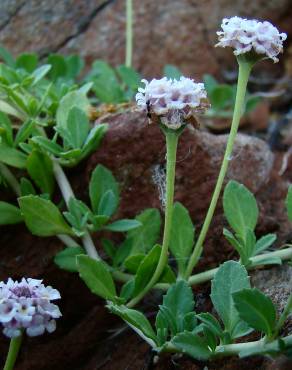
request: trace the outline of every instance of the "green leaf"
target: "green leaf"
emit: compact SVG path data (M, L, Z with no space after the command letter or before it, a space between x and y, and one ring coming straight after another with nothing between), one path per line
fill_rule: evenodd
M251 97L247 97L245 105L245 113L249 113L254 110L261 100L261 97L257 96L249 96Z
M255 248L255 255L258 254L263 251L270 247L276 240L277 239L277 235L275 234L267 234L259 239L256 243Z
M108 127L106 124L101 124L94 126L90 131L86 139L82 149L82 158L84 158L88 155L93 151L97 149Z
M90 216L90 221L92 222L93 226L93 231L97 231L101 229L103 225L107 223L109 221L109 217L104 215L95 215L91 216L92 214Z
M217 336L221 338L223 338L223 334L224 334L220 324L218 321L212 314L208 313L202 313L195 316L205 325Z
M116 249L114 243L110 240L106 239L102 238L104 239L101 239L102 246L106 254L112 259L113 259L116 253Z
M220 85L214 86L209 95L210 102L211 100L211 105L214 110L219 110L224 109L224 108L232 103L233 94L233 90L231 86L229 85Z
M9 146L13 146L13 137L12 124L7 114L4 113L0 111L0 128L3 130L0 133L3 139L3 135L5 138L5 144L7 144Z
M97 213L101 215L105 215L109 217L112 216L117 208L118 204L118 199L112 190L107 190L102 196L99 203Z
M246 228L245 233L245 253L248 258L254 255L255 253L256 237L254 231L253 231L248 228ZM250 262L246 261L242 263L248 265L249 263Z
M218 86L218 81L212 76L208 74L205 74L203 77L203 81L208 95L210 95L214 88Z
M55 183L54 178L53 169L53 165L51 160L46 154L36 150L33 150L31 154L27 157L27 170L30 176L41 190L43 193L47 193L52 195L54 188Z
M175 203L173 209L173 215L172 226L171 231L170 242L169 246L172 253L175 257L178 265L179 272L183 273L187 262L189 257L191 253L194 242L194 229L193 224L188 211L181 203Z
M67 128L68 118L70 110L74 107L76 107L83 111L86 115L87 113L90 105L88 100L86 96L82 93L77 91L67 93L61 100L56 114L57 127L61 127L65 129Z
M23 222L23 218L21 214L20 209L13 205L3 201L0 201L0 225L15 224Z
M61 214L58 208L49 200L44 199L40 197L32 195L17 198L20 206L21 212L23 214L26 225L31 232L35 235L40 236L53 236L59 234L73 234L71 228L67 224Z
M67 248L56 254L55 258L54 256L54 261L57 266L64 270L71 272L78 272L76 257L80 255L85 255L85 252L83 248L79 247L67 247Z
M2 162L10 166L22 169L26 168L26 155L20 151L16 149L12 148L5 144L0 142L0 157Z
M137 90L140 84L141 80L141 76L132 68L128 67L124 65L121 65L116 68L119 75L124 83L133 90Z
M252 266L270 265L281 265L282 263L282 259L280 257L276 256L262 256L264 257L258 256L262 258L257 258L257 261L252 263Z
M32 76L34 79L34 81L32 85L35 85L47 75L51 68L51 65L47 65L47 64L37 68L34 72L33 70Z
M3 113L7 113L5 114L11 115L21 120L25 119L24 118L23 115L19 110L15 108L10 104L9 104L5 101L4 100L0 100L0 111ZM1 68L1 63L0 66Z
M175 79L179 80L181 76L183 76L182 72L176 67L172 65L168 64L166 65L165 66L163 72L164 76L166 76L168 78Z
M158 240L160 233L161 221L160 212L156 209L147 209L137 216L136 215L136 220L142 223L142 226L128 232L127 240L131 243L132 247L131 254L137 254L139 253L146 254Z
M160 257L161 251L161 246L156 244L144 258L141 263L137 271L137 273L135 279L135 284L134 295L136 295L144 289L152 277L154 272L155 272L158 261Z
M33 132L35 128L35 122L32 120L28 120L24 122L19 128L16 135L14 145L17 146L22 142L26 141L31 135Z
M9 66L11 67L15 67L15 61L13 56L12 55L5 47L1 46L0 47L0 59Z
M50 154L56 155L57 156L61 154L63 149L62 148L61 146L54 142L53 142L47 138L40 136L34 136L31 140L32 142L37 144L38 145L44 150Z
M34 71L36 69L38 62L38 55L35 53L23 53L17 58L16 63L16 67L25 69L26 71L30 73Z
M256 225L258 217L258 209L257 204L255 198L251 192L243 185L235 181L230 181L225 188L223 197L223 201L224 213L230 225L236 233L243 237L245 236L245 232L246 228L247 228L253 231Z
M150 323L146 317L140 312L136 310L130 309L125 306L108 305L109 310L113 313L119 316L126 322L130 325L133 330L134 330L153 347L156 347L156 336L154 331Z
M216 348L218 343L218 340L216 336L213 332L214 331L210 330L208 326L204 325L203 324L203 329L204 339L208 346L211 350L211 351L215 351Z
M128 281L122 286L120 293L120 298L124 300L125 302L131 299L133 294L134 288L134 279L132 279Z
M228 261L220 266L212 281L211 292L211 299L214 307L223 321L225 328L233 338L235 328L240 321L238 314L234 306L233 297L233 293L245 288L250 288L249 278L246 269L240 263L233 261ZM243 327L242 331L244 332L248 329Z
M89 187L89 192L92 208L95 213L99 213L99 206L102 198L105 193L111 190L116 200L115 207L115 211L118 205L119 193L119 188L118 184L115 179L110 170L101 165L98 165L92 173L90 182Z
M107 225L103 228L106 230L117 232L125 232L136 228L142 225L141 224L140 222L136 220L126 219L121 219L123 220L119 220Z
M79 108L77 107L72 107L68 113L68 117L66 125L66 130L68 133L70 137L70 145L74 148L82 148L83 145L87 137L90 128L89 121L85 112Z
M168 264L164 269L164 270L159 279L159 283L165 283L172 284L176 282L176 276L174 272Z
M288 193L286 199L286 205L288 213L288 218L291 222L292 220L292 185L290 185L288 191Z
M136 274L139 267L141 263L145 257L146 256L142 254L138 254L136 255L132 255L127 258L124 262L124 265L129 272L133 274Z
M106 266L102 261L95 260L89 257L84 255L76 256L77 260L77 265L80 277L81 277L91 291L93 293L107 300L116 301L116 290L114 282L111 275Z
M108 103L119 103L125 101L125 96L122 88L120 85L115 72L109 65L110 64L100 60L98 60L93 63L93 68L88 77L89 81L93 81L94 83L92 90L94 91L97 97L101 102Z
M160 319L163 318L164 322L166 322L172 333L174 335L184 330L185 316L190 313L194 311L194 300L192 290L185 280L179 280L171 286L167 292L163 297L163 304L159 306L159 311Z
M67 71L67 65L64 57L60 55L56 54L52 54L48 56L48 65L49 63L52 67L49 73L49 77L54 81L58 79L59 77L63 77L66 75Z
M197 360L201 361L209 359L212 353L208 347L207 343L199 336L190 332L184 332L178 334L172 339L171 343L182 352L188 355Z
M35 195L36 193L36 192L31 181L26 178L22 177L20 180L20 186L21 196L31 195Z
M66 73L66 77L69 79L75 79L80 73L84 66L84 61L80 56L76 55L71 55L66 57L66 68L67 72Z
M228 241L235 249L239 254L241 257L244 253L244 247L235 237L228 229L224 228L223 230L223 234Z
M246 322L249 326L259 331L264 332L267 336L271 336L275 326L276 320L276 312L273 303L269 297L265 296L262 292L255 288L251 289L244 289L237 292L233 293L233 297L235 305L235 307L239 314L240 318Z

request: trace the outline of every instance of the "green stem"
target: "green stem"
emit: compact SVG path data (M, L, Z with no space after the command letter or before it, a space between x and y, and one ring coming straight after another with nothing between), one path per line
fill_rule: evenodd
M20 190L20 186L18 181L14 175L6 165L1 162L0 163L0 172L3 177L5 180L16 194L18 195L16 196L20 196L21 191Z
M184 278L188 279L191 274L193 269L197 264L202 253L204 242L211 222L214 214L215 210L221 191L231 158L232 152L242 113L244 109L245 96L248 80L252 66L252 63L241 61L239 61L239 73L238 78L236 98L233 118L225 152L223 160L217 181L215 188L208 211L199 236L188 264Z
M125 64L127 67L131 67L132 65L133 43L133 0L126 0L126 51Z
M132 307L138 303L144 296L154 285L157 281L162 273L167 263L168 255L168 250L170 239L170 235L172 223L173 204L175 175L176 157L177 147L179 135L177 132L173 131L174 132L167 131L165 134L166 138L167 154L166 186L166 196L165 215L164 230L162 246L161 253L156 269L152 277L149 282L143 290L127 304L128 307Z
M264 260L270 257L279 257L283 261L292 259L292 246L291 248L287 248L259 255L251 258L252 264L247 267L248 270L252 270L258 268L260 264L261 260ZM218 267L190 276L188 281L191 286L194 286L212 280L217 271L218 271L219 267ZM114 277L117 281L126 282L133 279L133 275L118 271L114 271L113 274ZM167 283L158 283L152 288L167 291L171 285Z
M62 168L56 160L53 160L53 171L57 182L61 192L66 204L68 206L70 199L71 198L75 198L75 196L72 188ZM97 251L90 235L88 231L84 231L86 232L82 238L82 242L85 249L89 257L93 258L94 259L99 260L101 259Z
M60 241L61 240L64 245L68 247L79 247L79 244L71 237L67 235L62 234L58 234L57 237Z
M22 335L19 336L11 339L10 342L9 349L6 360L3 370L13 370L14 366L15 363L18 355L22 340Z
M255 351L254 354L264 354L269 352L280 351L279 344L279 340L277 339L271 342L267 343L262 339L261 340L256 341L241 343L222 345L217 346L215 350L212 354L211 360L215 358L238 355L244 351L248 351L250 350ZM163 347L163 352L177 353L182 352L171 343L167 343L167 345ZM292 334L281 339L283 343L287 346L292 346Z

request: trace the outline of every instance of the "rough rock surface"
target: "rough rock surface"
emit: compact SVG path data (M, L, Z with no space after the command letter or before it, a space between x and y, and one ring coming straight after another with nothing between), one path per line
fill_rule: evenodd
M235 65L231 52L213 48L216 41L216 33L223 17L227 17L236 15L266 19L274 22L283 32L292 32L291 19L292 12L289 0L270 1L256 0L251 2L247 0L223 0L219 1L215 0L202 1L198 0L144 0L133 2L135 15L134 26L134 66L146 76L159 76L165 63L169 63L179 66L185 74L199 77L204 73L219 74L220 67L228 61ZM47 0L2 0L0 14L0 42L10 49L16 54L25 51L36 51L42 55L52 52L78 53L84 56L89 64L95 59L105 59L114 64L123 63L125 43L124 31L125 27L125 0L65 0L61 1ZM269 62L268 69L273 66Z

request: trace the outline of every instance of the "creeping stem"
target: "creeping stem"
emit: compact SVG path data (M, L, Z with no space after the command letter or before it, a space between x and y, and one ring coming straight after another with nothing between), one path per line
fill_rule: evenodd
M292 247L286 248L270 252L256 256L250 258L251 263L247 268L248 270L252 270L257 268L261 265L261 261L263 261L263 266L265 265L265 261L267 258L278 257L283 261L287 260L291 260L292 256ZM191 276L188 281L191 286L195 286L200 284L205 283L213 279L219 268L219 267L201 272ZM115 271L113 275L115 279L122 282L126 282L133 279L133 275L124 273L123 272ZM166 291L169 289L170 285L169 283L158 283L153 286L154 290L155 289ZM292 297L287 304L291 307L292 303ZM282 321L280 317L279 322Z
M187 267L184 278L189 279L193 269L197 264L202 253L204 242L211 222L214 214L215 210L221 191L231 157L234 144L239 125L240 119L244 108L246 89L251 69L253 64L251 62L239 60L239 72L235 105L231 127L223 160L209 208L200 233Z
M57 182L62 194L66 204L68 206L70 198L75 196L74 195L74 194L70 184L62 168L56 160L53 160L53 171ZM83 237L82 238L82 242L85 249L89 257L94 258L92 259L100 260L100 258L98 254L89 232L86 230Z
M11 339L10 342L9 349L6 360L3 370L13 370L20 348L22 340L22 335L19 336Z
M126 53L125 64L128 68L132 66L133 44L133 0L126 0Z
M263 354L271 352L272 353L278 351L280 347L279 345L279 338L271 342L267 343L262 339L255 341L250 342L221 345L217 346L212 354L212 358L218 358L235 355L239 355L244 352L252 350L255 351L254 354ZM172 353L179 352L181 351L175 347L172 343L168 343L163 348L162 352L168 352ZM281 338L283 345L290 347L292 344L292 335L291 335Z
M168 131L164 134L166 135L167 157L166 182L166 195L165 216L164 229L163 240L160 258L157 265L156 269L151 279L144 289L126 305L129 307L132 307L138 303L144 296L154 285L158 280L164 269L167 263L168 255L168 250L170 239L170 234L172 223L174 188L175 176L176 156L177 146L179 135L177 132L173 131L173 132Z

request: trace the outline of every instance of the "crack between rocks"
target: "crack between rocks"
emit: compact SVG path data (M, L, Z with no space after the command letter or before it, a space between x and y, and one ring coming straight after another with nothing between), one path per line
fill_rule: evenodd
M23 2L16 8L14 12L10 14L8 19L0 28L0 32L4 30L10 23L12 19L16 16L23 7L25 5L25 1Z
M97 14L103 10L109 5L115 2L117 0L107 0L93 10L84 20L79 26L76 32L66 38L58 45L51 50L46 52L42 53L41 57L43 58L47 56L51 53L56 53L61 49L69 42L82 34L87 31Z

